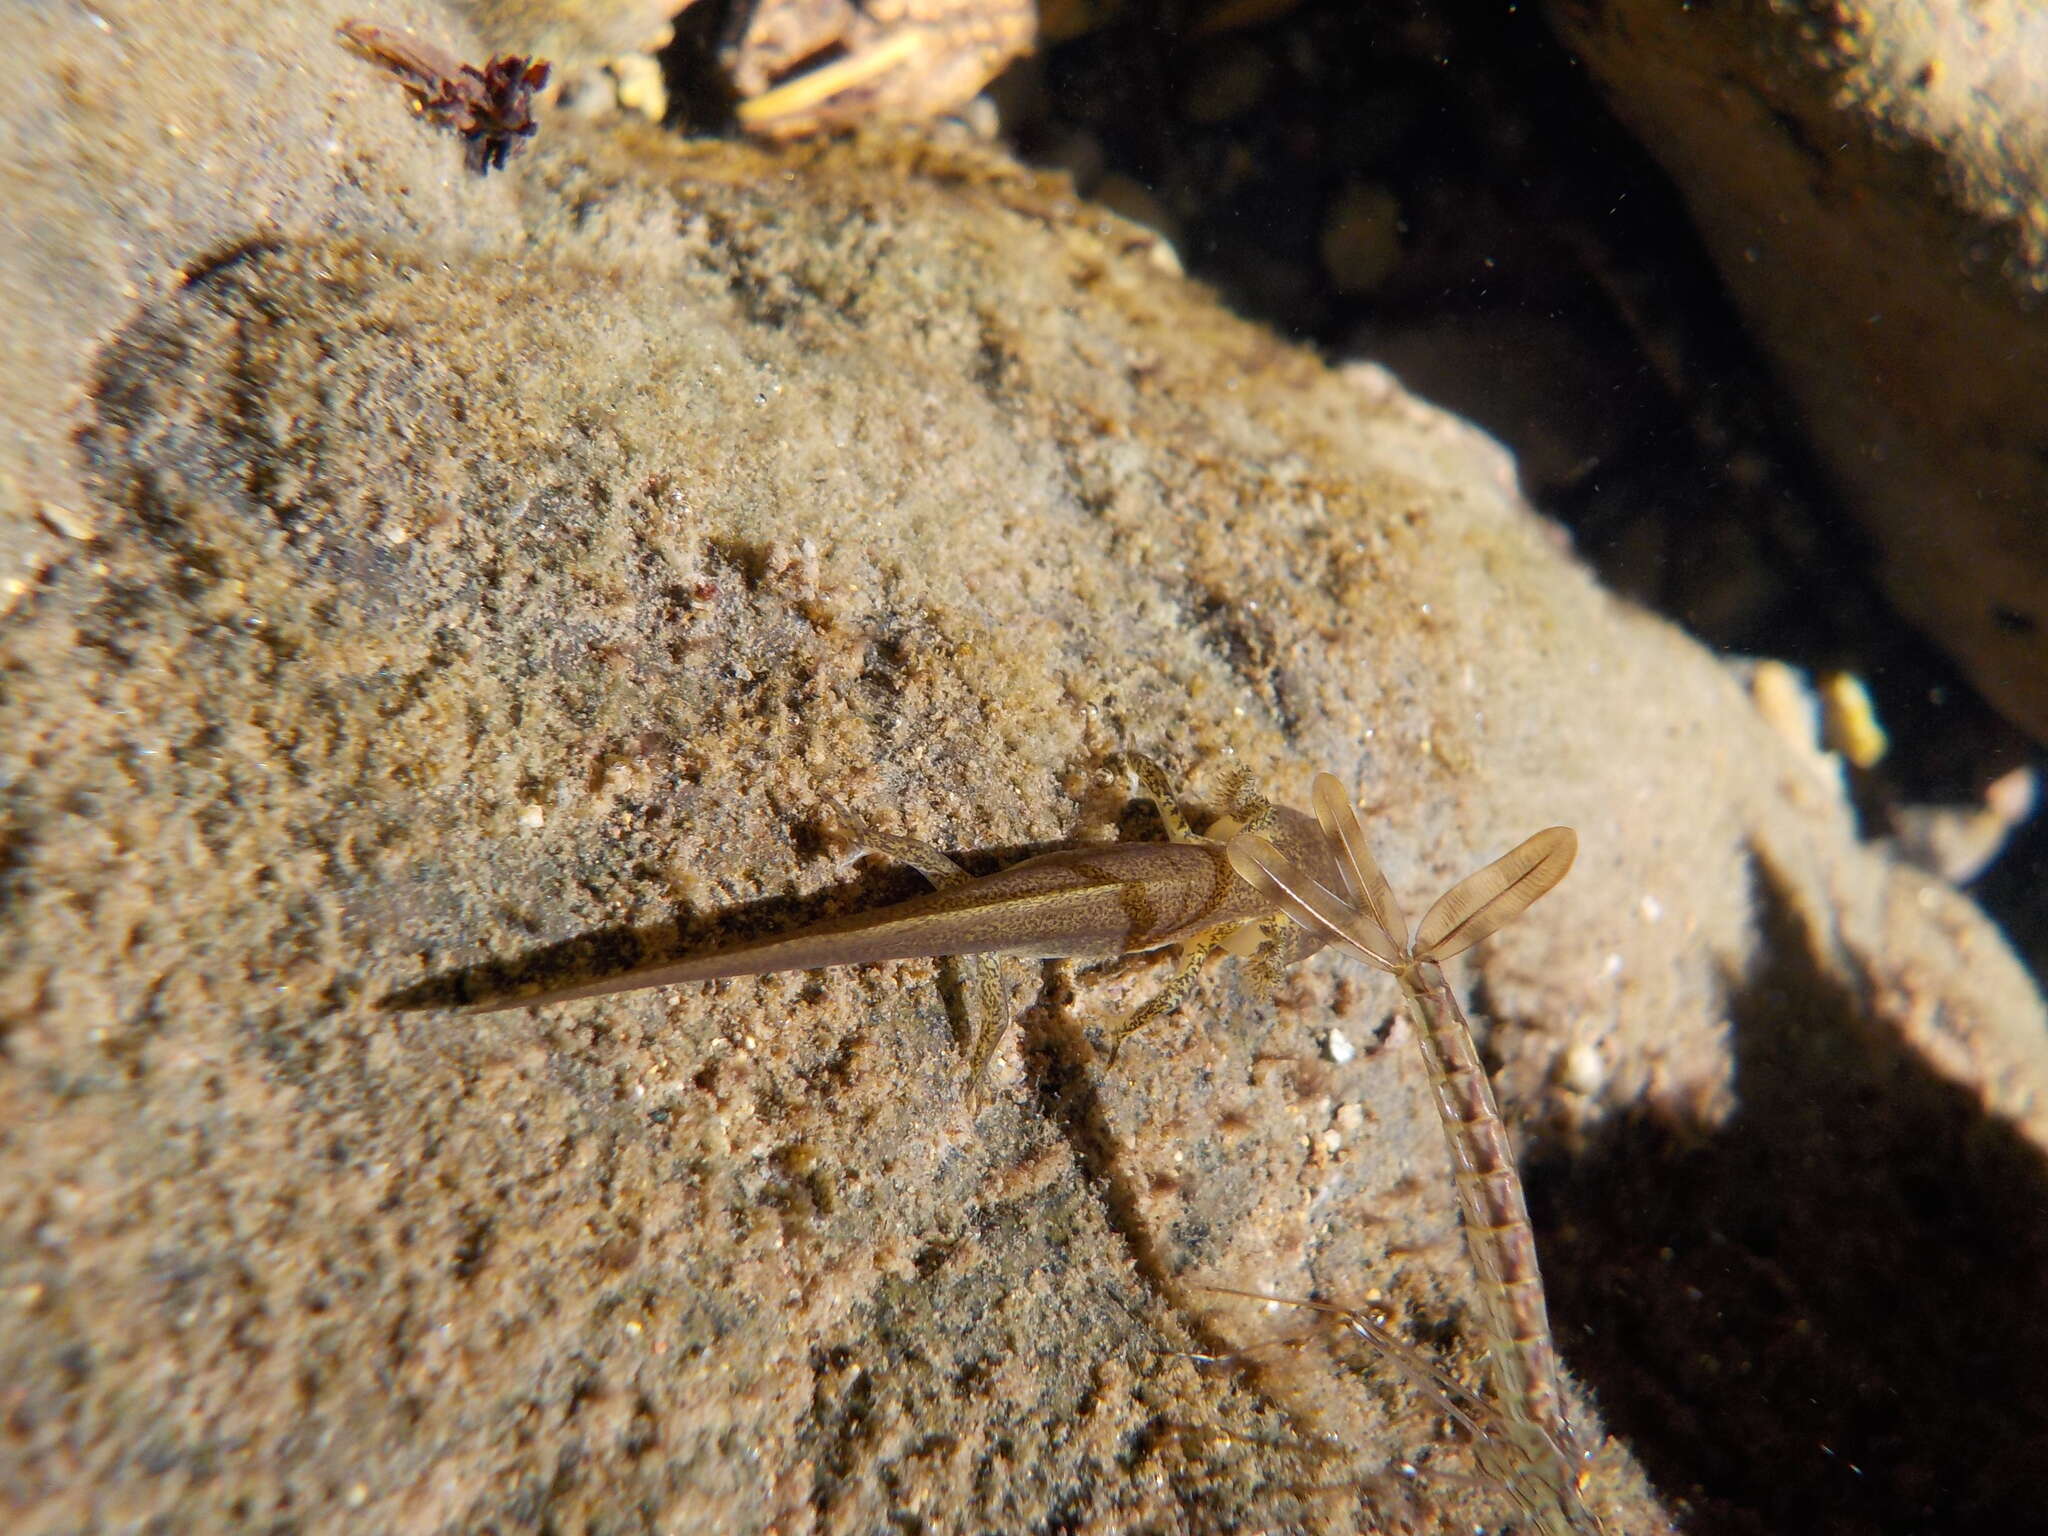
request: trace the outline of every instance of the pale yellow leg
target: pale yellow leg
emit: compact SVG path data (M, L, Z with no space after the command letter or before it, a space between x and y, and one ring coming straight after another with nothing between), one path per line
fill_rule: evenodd
M1244 962L1248 985L1263 996L1270 996L1277 992L1288 963L1288 956L1296 940L1298 929L1291 919L1283 913L1264 918L1260 924L1261 940L1257 948Z
M1183 963L1161 990L1125 1020L1112 1039L1108 1063L1114 1067L1124 1039L1178 1007L1196 985L1202 964L1223 945L1232 928L1225 927L1199 936L1183 946Z
M1272 804L1258 792L1254 775L1246 768L1239 766L1230 769L1225 780L1225 790L1232 816L1238 824L1237 830L1262 835L1269 831L1275 819Z
M1154 804L1170 840L1176 842L1189 842L1199 840L1179 808L1171 782L1160 765L1148 757L1135 753L1123 753L1115 760L1136 779L1144 796Z
M970 1109L978 1107L983 1078L1009 1023L1008 997L998 956L969 954L950 957L947 963L955 966L967 1015L970 1071L968 1097ZM823 804L849 842L911 866L937 889L945 889L972 878L955 861L934 847L917 840L873 828L837 802L827 799Z

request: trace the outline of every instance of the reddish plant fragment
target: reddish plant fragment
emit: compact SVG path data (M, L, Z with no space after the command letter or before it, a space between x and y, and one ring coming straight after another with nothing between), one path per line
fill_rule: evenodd
M538 130L531 106L534 92L545 86L551 71L550 62L513 55L494 55L481 69L461 61L410 32L353 19L343 22L339 30L358 50L398 75L413 94L415 109L436 125L453 128L465 139L468 169L481 175L500 168Z

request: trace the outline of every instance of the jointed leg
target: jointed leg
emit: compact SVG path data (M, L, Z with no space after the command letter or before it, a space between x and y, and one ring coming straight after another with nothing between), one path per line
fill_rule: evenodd
M836 830L854 847L878 853L913 867L937 889L945 889L971 878L963 868L938 849L915 839L878 830L834 799L826 798L821 802Z
M979 1108L983 1080L1010 1022L1010 1007L1000 957L989 954L954 956L953 963L959 967L959 976L970 1029L969 1051L970 1073L967 1092L970 1111Z
M1137 780L1142 794L1154 804L1171 842L1195 842L1198 838L1179 809L1171 781L1159 764L1150 758L1136 753L1123 753L1115 760Z
M1276 913L1256 923L1258 938L1255 948L1247 945L1254 927L1249 921L1229 924L1206 931L1184 946L1182 963L1163 988L1124 1022L1113 1038L1109 1061L1113 1067L1124 1039L1180 1005L1194 987L1203 964L1211 954L1223 952L1244 960L1250 983L1266 995L1276 991L1299 932L1286 914Z
M1289 963L1289 956L1298 938L1299 929L1285 913L1276 913L1260 922L1260 945L1243 961L1248 984L1261 995L1270 996L1278 991L1281 979Z
M1009 1023L1008 998L999 957L992 955L958 955L948 962L956 966L967 1017L970 1072L968 1095L970 1109L978 1106L982 1080ZM877 830L829 798L824 805L843 835L855 845L912 866L937 889L945 889L970 879L966 871L941 851L921 841Z
M1125 1020L1112 1039L1109 1064L1114 1067L1124 1039L1178 1007L1195 986L1203 963L1222 946L1231 928L1219 928L1199 936L1183 946L1183 963L1161 990Z
M1275 819L1272 804L1258 792L1254 775L1243 766L1235 766L1226 774L1225 789L1232 818L1236 821L1238 830L1262 835L1269 831Z

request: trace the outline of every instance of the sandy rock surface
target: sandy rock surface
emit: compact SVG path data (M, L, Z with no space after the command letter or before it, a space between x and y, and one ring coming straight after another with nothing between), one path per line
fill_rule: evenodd
M1017 1033L972 1109L945 985L924 962L700 986L475 1020L429 1006L530 975L583 973L910 892L911 877L830 857L822 797L977 860L1155 828L1104 767L1122 747L1160 756L1210 808L1233 762L1297 804L1317 766L1352 783L1411 906L1544 823L1574 824L1583 853L1566 885L1460 967L1527 1148L1559 1335L1601 1450L1590 1488L1612 1531L1981 1528L2040 1504L2025 1437L2042 1408L2048 1061L2039 996L1972 906L1856 843L1834 779L1764 725L1725 666L1599 592L1517 500L1498 449L1365 368L1334 372L1222 313L1156 259L1149 238L985 152L901 140L777 154L551 124L509 173L483 182L311 13L210 8L168 73L105 119L62 83L86 50L173 48L170 7L48 27L9 133L49 147L34 193L61 225L10 234L12 363L5 406L80 529L15 507L0 534L38 549L0 635L0 1493L11 1530L1454 1530L1510 1514L1478 1487L1388 1476L1400 1461L1470 1470L1427 1402L1318 1344L1221 1368L1192 1361L1301 1327L1203 1284L1380 1300L1471 1369L1470 1290L1442 1142L1387 985L1324 957L1262 1000L1228 967L1107 1070L1104 1032L1166 978L1167 960L1016 968ZM286 132L254 135L247 79Z
M488 48L546 57L560 68L575 71L625 55L661 48L672 35L671 18L684 9L691 0L456 0L453 11L473 23ZM439 7L428 3L419 12L432 25L446 25Z
M2048 402L2040 387L2048 361L2048 17L2026 0L1957 7L1938 0L1879 0L1839 6L1674 7L1655 0L1589 6L1561 0L1551 14L1634 131L1677 183L1726 283L1805 414L1799 424L1879 551L1878 572L1891 599L1961 664L1976 687L2038 740L2048 740L2048 491Z

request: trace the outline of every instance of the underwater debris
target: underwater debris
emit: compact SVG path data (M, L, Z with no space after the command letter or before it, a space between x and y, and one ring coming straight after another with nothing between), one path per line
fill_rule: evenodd
M362 53L398 76L413 94L415 110L435 125L454 129L466 141L466 165L479 176L500 168L538 130L532 107L533 94L546 85L552 69L548 61L515 55L495 55L479 70L409 32L353 19L343 22L338 30Z

